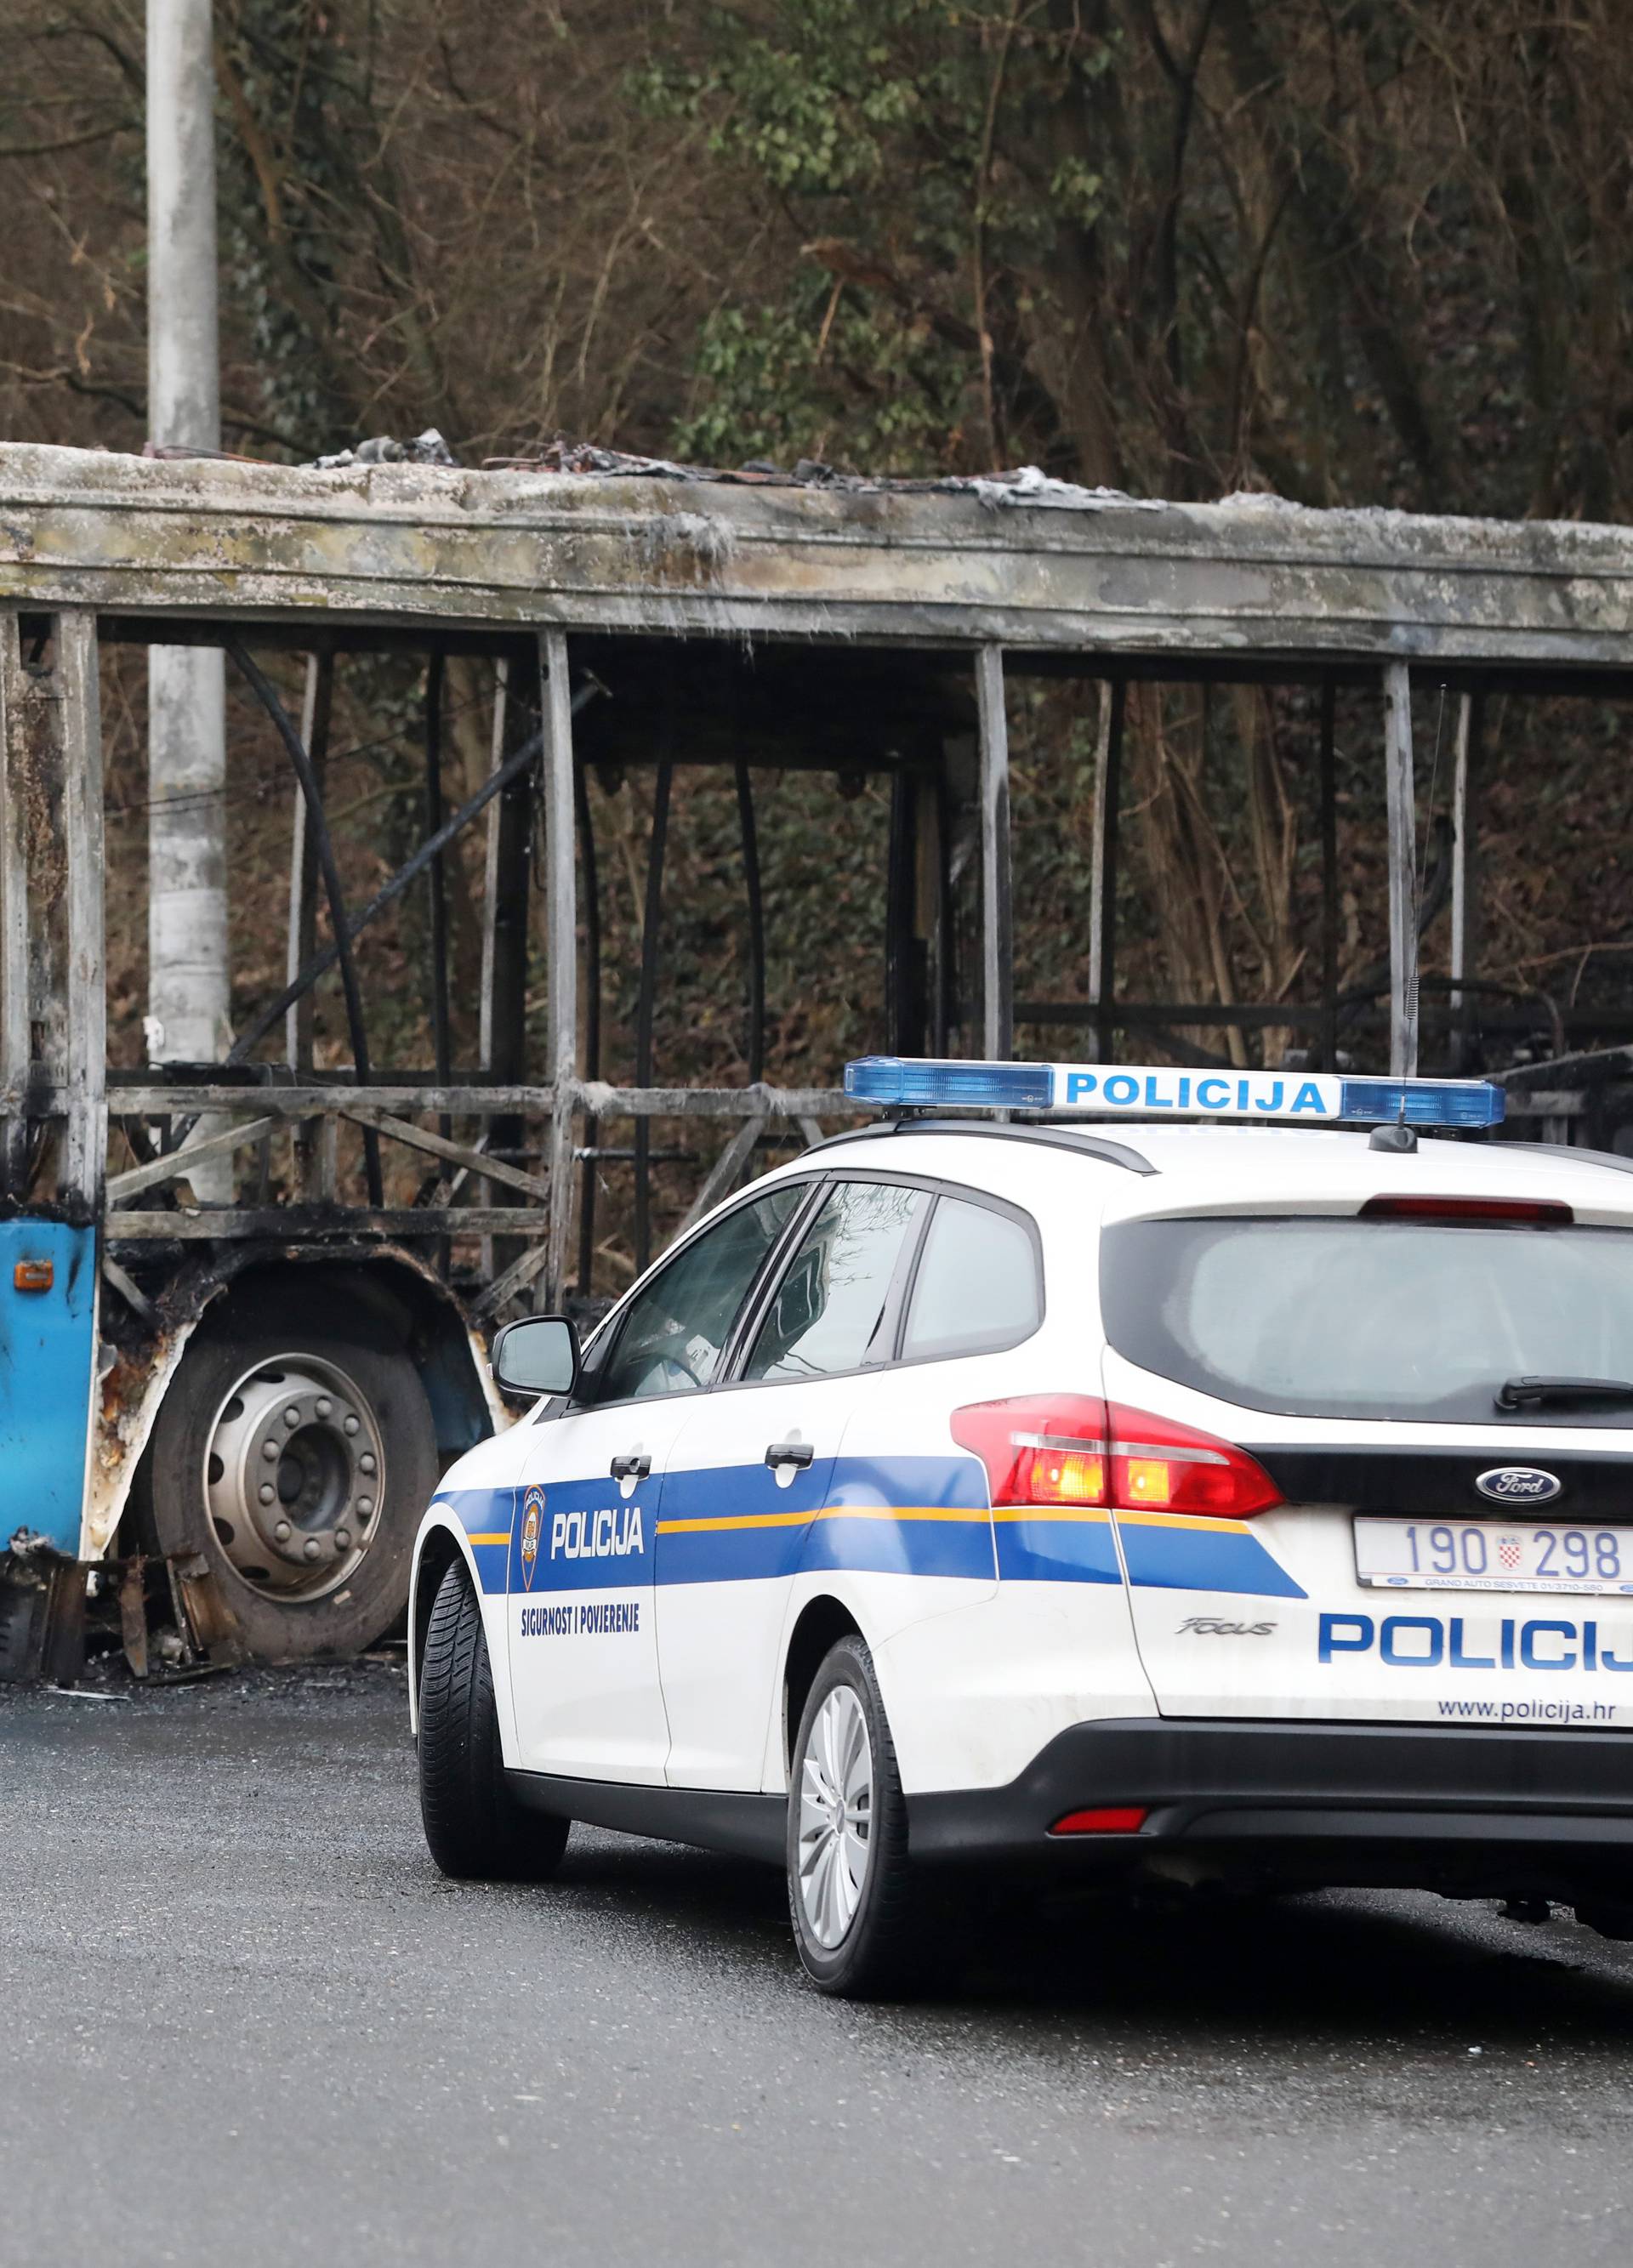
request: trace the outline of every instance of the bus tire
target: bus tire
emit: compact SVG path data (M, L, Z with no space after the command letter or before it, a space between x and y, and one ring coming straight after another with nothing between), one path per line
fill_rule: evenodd
M262 1663L354 1656L390 1628L406 1608L414 1536L440 1473L431 1405L413 1363L402 1351L329 1339L295 1327L260 1334L199 1332L188 1348L155 1421L145 1465L144 1517L154 1550L167 1559L202 1556L248 1656Z

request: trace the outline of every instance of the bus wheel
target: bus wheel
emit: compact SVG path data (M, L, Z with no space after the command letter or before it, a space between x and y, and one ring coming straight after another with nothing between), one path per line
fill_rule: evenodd
M253 1659L273 1662L354 1653L386 1631L406 1606L413 1535L439 1476L434 1431L426 1393L405 1354L283 1330L267 1336L199 1336L190 1344L158 1415L147 1462L147 1508L154 1544L164 1557L202 1552Z

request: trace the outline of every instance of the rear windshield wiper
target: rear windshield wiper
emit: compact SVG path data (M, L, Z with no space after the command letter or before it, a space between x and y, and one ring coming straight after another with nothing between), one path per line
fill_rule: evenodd
M1506 1380L1495 1397L1499 1409L1511 1410L1531 1403L1614 1402L1633 1402L1633 1381L1569 1376L1526 1375Z

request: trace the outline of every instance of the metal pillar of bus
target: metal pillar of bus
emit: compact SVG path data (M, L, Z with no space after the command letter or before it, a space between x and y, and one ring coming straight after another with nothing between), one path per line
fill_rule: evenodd
M1390 662L1385 668L1385 777L1388 865L1390 1076L1396 1078L1416 1076L1419 1053L1419 913L1415 846L1415 810L1410 671L1404 662Z

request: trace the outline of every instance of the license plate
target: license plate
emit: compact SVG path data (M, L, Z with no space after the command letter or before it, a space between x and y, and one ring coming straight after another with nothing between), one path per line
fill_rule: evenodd
M1633 1594L1633 1529L1569 1525L1539 1526L1456 1520L1435 1521L1357 1515L1354 1522L1356 1576L1363 1587L1531 1593Z

